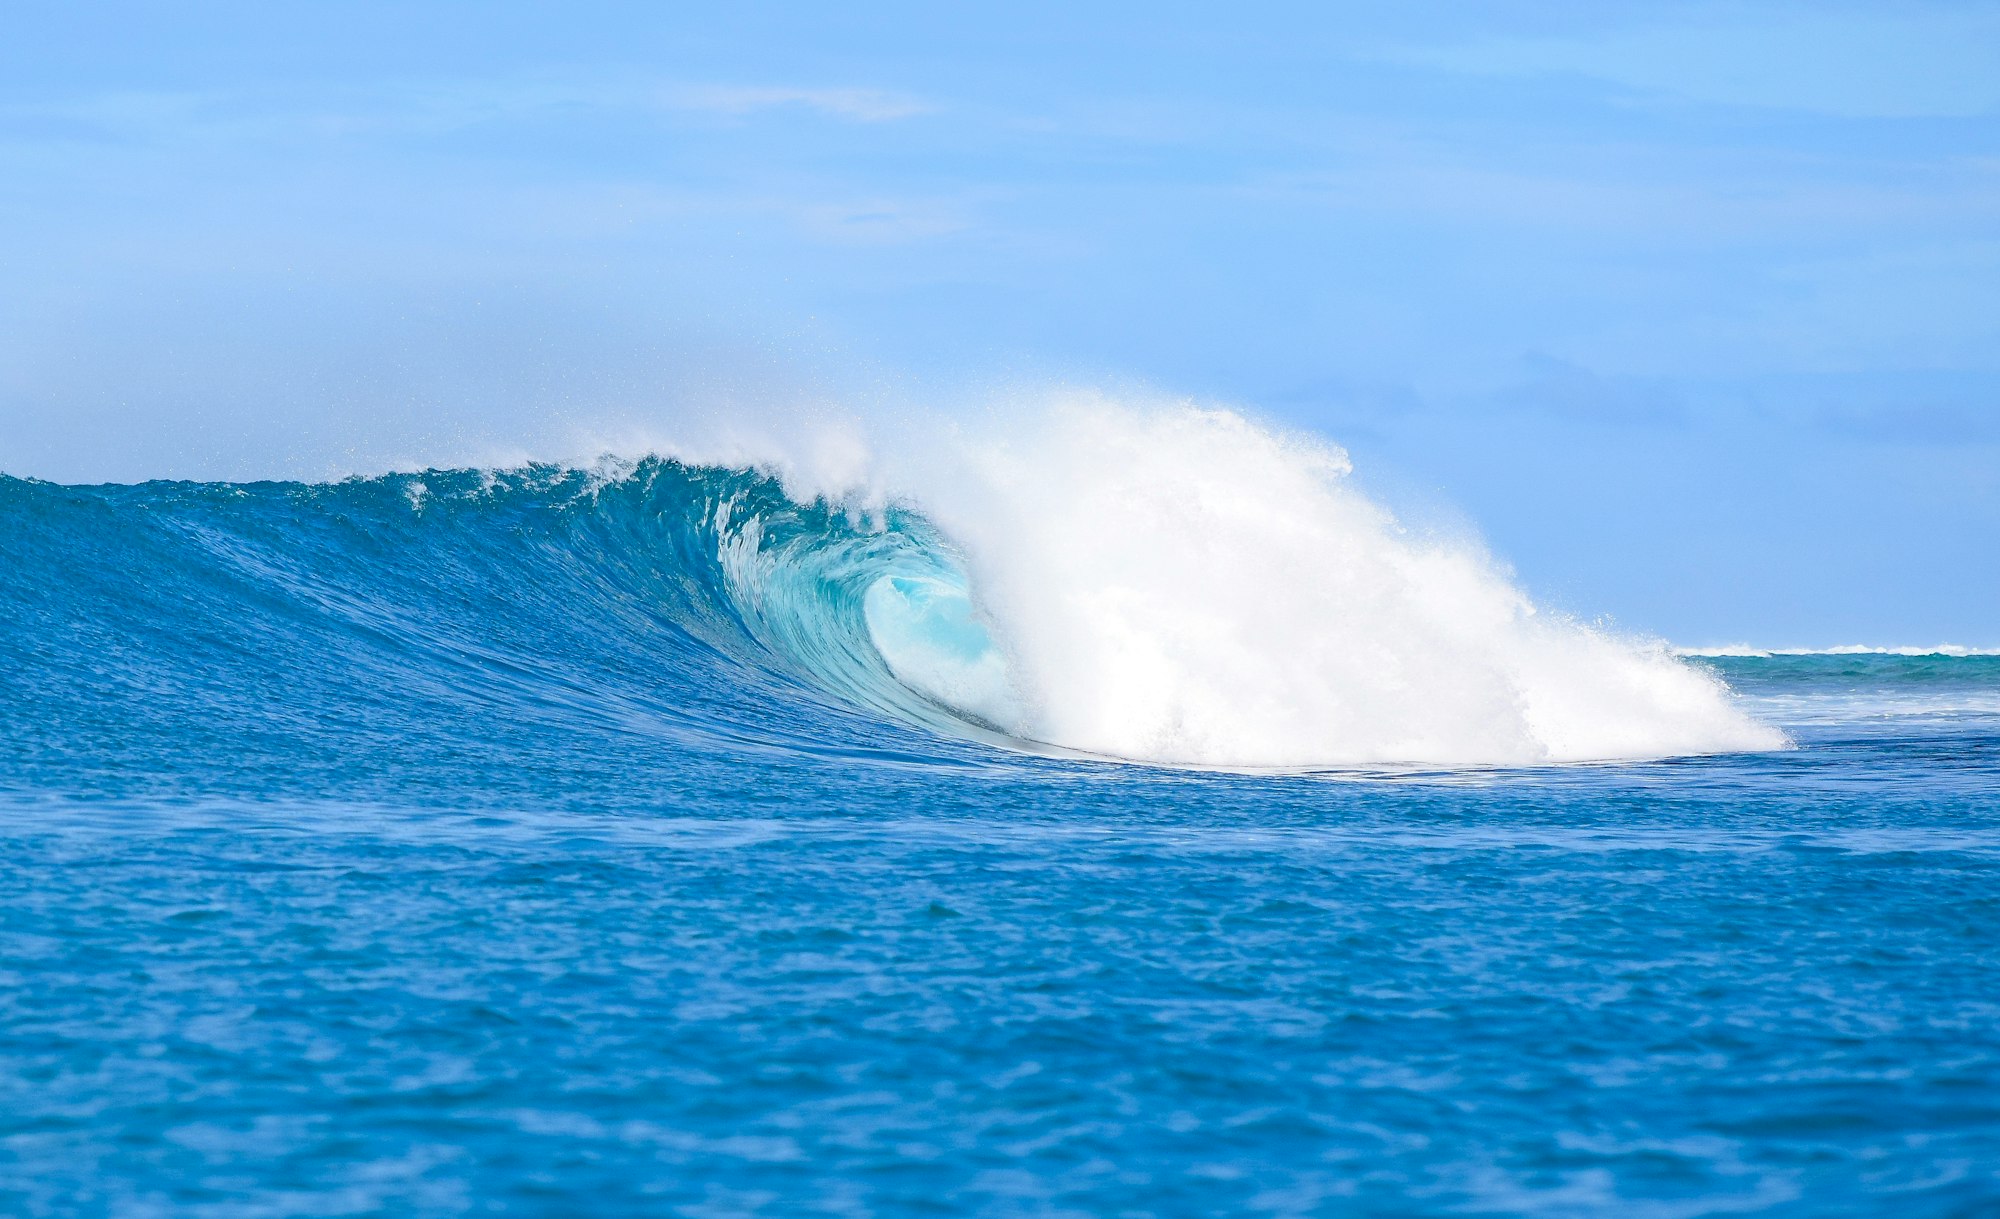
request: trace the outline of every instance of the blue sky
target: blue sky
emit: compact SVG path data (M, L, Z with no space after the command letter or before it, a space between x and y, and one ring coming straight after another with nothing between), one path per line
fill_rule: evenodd
M1348 445L1365 479L1415 514L1468 517L1543 599L1687 643L2000 642L2000 4L744 6L697 11L662 5L50 5L14 4L0 49L0 470L67 479L319 473L427 433L498 437L526 417L703 397L813 392L959 403L1010 383L1129 383L1244 404Z

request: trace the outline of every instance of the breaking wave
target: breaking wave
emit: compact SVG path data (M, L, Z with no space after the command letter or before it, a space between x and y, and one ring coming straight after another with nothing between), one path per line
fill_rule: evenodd
M1745 714L1716 674L1667 650L1539 610L1479 548L1410 531L1353 487L1340 451L1218 410L1071 399L1029 419L942 434L919 453L873 454L819 485L773 456L708 465L691 453L595 464L393 474L334 483L176 484L82 488L4 479L6 595L47 628L33 643L9 634L9 658L73 715L141 699L159 715L199 691L214 731L314 733L314 725L362 721L387 749L444 721L395 718L399 699L456 707L485 731L608 722L738 748L857 749L920 754L971 746L1234 769L1399 765L1517 765L1783 748L1787 738Z

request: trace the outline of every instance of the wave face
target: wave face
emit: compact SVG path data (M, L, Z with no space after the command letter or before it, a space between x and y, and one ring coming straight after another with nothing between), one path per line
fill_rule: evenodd
M73 789L78 774L168 776L223 758L234 783L352 792L356 775L392 761L403 774L523 775L615 760L620 743L655 752L662 742L704 765L733 764L760 751L889 751L942 738L925 727L961 722L889 674L867 631L866 593L873 581L946 579L934 540L901 513L862 527L835 511L791 503L767 477L651 460L615 469L402 474L330 484L179 484L78 488L0 479L0 509L13 524L0 555L0 590L26 628L0 635L0 662L24 679L3 708L28 763Z
M1145 412L1099 404L1069 409L1023 439L960 444L895 497L804 491L762 474L656 458L613 466L400 474L328 484L174 484L74 489L7 479L0 496L11 521L5 592L39 628L5 639L35 705L75 716L170 721L198 738L268 743L274 767L317 758L336 768L344 749L442 740L489 753L511 737L532 757L537 730L635 731L737 750L861 750L959 762L986 747L1221 768L1524 764L1779 748L1785 737L1745 716L1711 670L1538 611L1475 550L1418 539L1347 485L1339 452L1261 430L1232 414L1181 409ZM27 722L18 730L53 756L75 738Z

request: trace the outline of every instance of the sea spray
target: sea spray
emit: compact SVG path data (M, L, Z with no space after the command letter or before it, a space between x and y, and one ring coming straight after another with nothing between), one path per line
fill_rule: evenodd
M1231 411L1072 394L978 427L941 432L921 458L885 472L883 483L943 533L966 566L969 606L952 614L986 625L996 656L973 658L962 640L950 650L978 678L969 710L1023 738L1110 757L1201 766L1300 767L1388 763L1529 764L1779 748L1786 738L1742 713L1719 680L1653 644L1625 639L1538 609L1476 545L1415 534L1351 485L1347 455L1323 441L1260 425ZM914 653L905 632L885 653L896 672L946 702L956 701L934 665L897 661ZM1008 691L996 692L1003 656Z

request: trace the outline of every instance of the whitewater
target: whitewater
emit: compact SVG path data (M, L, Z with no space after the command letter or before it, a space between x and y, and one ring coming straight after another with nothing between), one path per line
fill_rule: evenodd
M1969 646L1683 649L1539 604L1476 539L1402 519L1363 491L1340 448L1231 407L1068 391L989 412L601 423L479 461L436 456L319 480L66 485L0 474L0 1212L12 1215L1414 1215L1979 1215L2000 1204L2000 654Z
M951 705L984 710L1014 735L1119 758L1204 765L1519 764L1779 748L1785 739L1733 708L1720 682L1667 653L1538 610L1477 547L1414 534L1349 484L1347 456L1325 443L1256 426L1234 412L1179 407L1146 411L1101 400L1070 400L1049 408L1003 438L964 445L943 478L925 480L914 501L962 553L973 595L969 617L993 624L998 663L970 675L908 647L884 651L897 675Z

